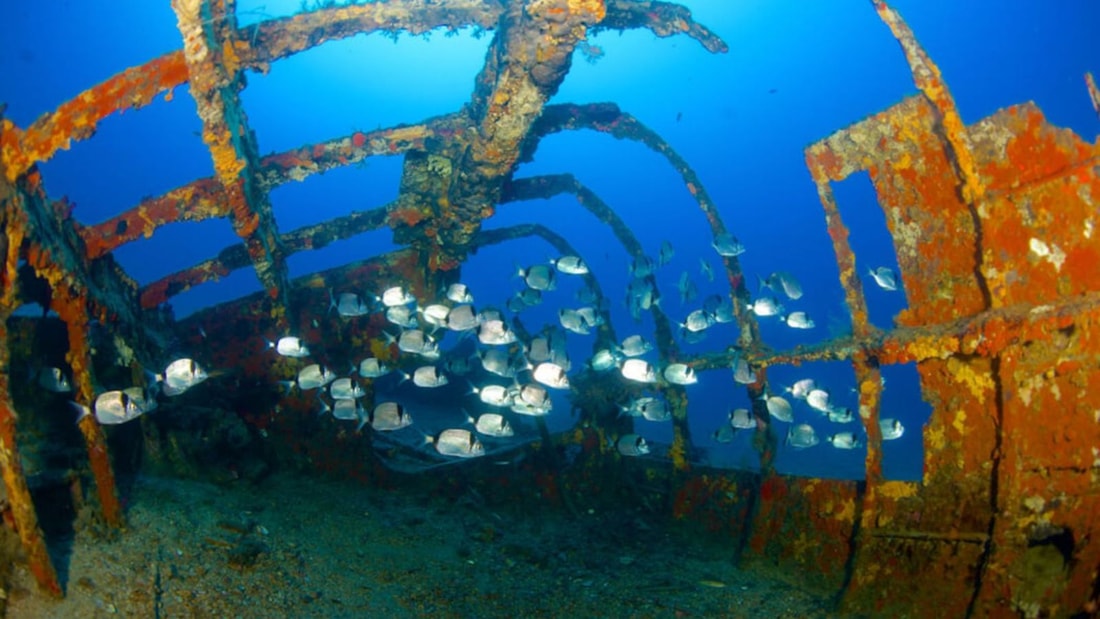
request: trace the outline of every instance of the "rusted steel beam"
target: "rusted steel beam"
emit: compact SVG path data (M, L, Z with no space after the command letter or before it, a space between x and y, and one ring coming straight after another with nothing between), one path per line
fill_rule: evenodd
M347 136L267 156L261 159L258 171L259 183L265 192L287 182L304 180L310 176L338 167L359 163L368 157L394 155L423 148L425 141L440 133L453 133L451 126L456 116L451 114L425 124L397 127L369 132L356 132ZM226 205L227 197L223 187L216 178L204 178L179 187L161 196L144 200L139 205L100 223L78 228L92 259L102 256L124 244L140 238L149 238L161 225L181 221L198 221L227 215Z
M4 208L0 212L0 254L4 261L0 279L0 476L2 476L8 504L32 572L40 589L56 597L62 594L56 571L51 561L27 483L18 446L16 429L17 415L12 401L9 381L11 362L8 344L7 320L20 302L17 294L18 264L24 229L10 214L10 202L4 200Z
M1097 86L1093 76L1091 72L1086 72L1085 77L1087 89L1091 101L1095 111L1100 117L1100 90Z
M236 33L236 21L231 0L173 0L172 5L184 43L184 57L187 64L190 90L203 123L203 138L213 157L216 178L224 188L227 208L235 231L244 241L261 283L275 303L272 310L277 321L285 324L288 305L288 284L287 269L268 195L257 182L259 158L254 136L249 128L239 98L239 92L243 85L241 69L237 58L228 54Z
M170 99L172 89L186 80L187 71L182 52L176 51L164 55L142 65L130 68L83 92L37 120L25 130L21 130L8 120L0 120L0 161L8 181L13 182L37 163L47 161L59 150L69 149L73 141L86 139L94 134L98 122L114 113L147 105L162 92Z
M27 483L16 439L16 426L17 414L11 401L9 380L10 356L7 343L8 337L6 322L11 309L0 312L0 469L13 518L32 573L40 590L54 597L62 597L62 592L55 568L52 564Z
M504 10L502 2L475 0L390 0L384 3L368 3L326 8L262 22L243 28L225 49L226 56L235 66L266 72L272 62L330 41L378 31L418 34L437 28L457 29L470 26L491 30L496 26ZM72 142L89 138L101 120L109 115L149 104L160 94L170 99L172 89L187 82L188 67L181 49L126 70L83 92L37 120L23 131L7 120L0 121L0 158L9 180L13 181L35 164L49 160L57 151L69 148ZM619 1L608 7L608 14L616 27L645 27L662 37L684 32L712 51L725 51L725 43L693 20L684 8L662 3L627 3Z
M92 364L91 349L87 340L89 321L86 309L88 303L86 299L70 290L67 294L56 290L50 306L65 323L68 335L69 349L66 355L66 361L72 369L74 393L77 402L88 403L89 408L94 406L96 394L92 379ZM122 527L124 517L119 499L109 452L103 430L93 415L85 415L77 424L84 439L104 519L111 527Z
M166 276L143 287L139 292L141 307L148 309L156 307L176 295L186 291L197 285L224 277L233 271L251 265L250 258L244 245L235 245L225 248L215 257L183 270ZM380 207L372 210L355 212L319 224L303 227L282 236L281 241L287 256L302 251L321 248L334 241L346 239L359 234L380 228L388 223L390 215L388 207Z
M507 4L494 35L485 64L475 81L475 89L469 109L471 130L467 146L453 174L456 181L449 189L445 202L441 202L438 230L439 247L432 250L443 255L437 262L456 264L461 261L482 220L491 215L493 206L500 201L501 181L510 175L518 161L519 147L550 97L557 91L569 68L575 45L585 36L586 29L603 18L606 12L603 0L534 0Z
M659 37L664 37L685 34L699 42L704 48L713 53L724 53L728 51L728 47L724 41L703 25L694 21L690 10L683 6L671 3L645 0L608 0L605 19L590 28L590 33L596 33L606 30L621 30L647 28Z

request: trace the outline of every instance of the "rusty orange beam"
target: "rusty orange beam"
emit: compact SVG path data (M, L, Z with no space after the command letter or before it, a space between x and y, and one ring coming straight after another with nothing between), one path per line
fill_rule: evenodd
M257 181L258 155L254 137L248 126L239 98L239 91L243 85L239 60L230 52L236 31L229 0L173 0L172 4L184 42L184 58L187 64L190 89L203 123L203 138L213 157L215 175L225 192L226 206L236 233L243 239L262 285L276 303L272 313L277 322L285 323L288 304L287 269L267 192L262 190Z
M17 531L27 556L29 566L40 590L54 597L61 597L62 593L57 574L50 558L44 536L41 530L22 464L16 440L16 412L11 401L9 379L10 362L7 340L6 314L0 322L0 470Z
M438 118L426 124L403 126L369 132L357 132L336 139L265 156L260 161L258 174L261 187L267 192L286 182L299 181L337 167L356 164L372 156L396 155L423 148L425 141L435 136L453 134L454 114ZM93 259L107 254L123 244L152 236L158 228L166 224L181 221L197 221L226 216L227 195L217 178L203 178L177 188L161 196L147 199L118 215L97 224L82 226L78 229L85 242L89 257Z
M392 0L385 3L368 3L345 7L329 8L264 22L249 27L224 50L242 68L266 71L272 62L329 41L382 30L421 32L437 27L459 28L472 25L488 29L495 24L502 10L499 5L472 0ZM188 68L183 50L177 50L126 70L88 89L41 117L23 131L7 120L0 121L0 160L11 183L34 165L48 160L57 152L93 135L99 122L111 114L148 105L162 92L169 99L173 89L188 82ZM421 10L435 16L433 20L421 18Z
M145 286L139 291L141 307L145 309L156 307L172 297L200 284L226 276L235 270L246 267L250 264L249 256L243 244L224 248L216 257L162 278ZM372 210L355 212L322 223L304 227L283 235L281 242L288 256L298 252L322 248L332 242L381 228L389 222L390 207L380 207Z
M1100 88L1099 90L1091 72L1086 72L1085 79L1088 93L1092 104L1096 112L1100 117Z

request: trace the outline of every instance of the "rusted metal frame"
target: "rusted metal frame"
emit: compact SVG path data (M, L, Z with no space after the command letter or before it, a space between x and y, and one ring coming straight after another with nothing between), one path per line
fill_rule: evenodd
M270 63L329 41L391 28L416 33L439 27L457 28L472 25L488 28L494 24L502 9L497 5L476 0L437 0L433 2L392 0L384 3L369 3L345 7L323 9L282 19L270 20L244 28L224 51L242 68L266 71ZM188 69L183 50L175 50L138 66L132 67L84 91L52 112L46 113L23 131L7 120L0 120L0 159L5 167L7 176L12 182L36 163L47 161L59 150L69 148L74 140L83 140L93 135L100 120L115 113L148 105L162 92L170 100L172 89L188 81ZM435 15L435 21L426 20L426 15ZM216 19L221 23L227 19L224 15Z
M9 381L10 373L10 352L8 345L7 320L20 302L17 291L19 253L24 239L25 228L13 221L12 211L19 207L8 183L3 182L5 195L0 200L4 207L0 212L0 253L4 260L3 269L0 273L0 470L12 516L32 573L40 589L54 596L62 594L56 571L50 558L43 533L38 523L37 515L29 489L18 446L16 429L17 415L12 401Z
M457 115L447 115L422 124L396 127L369 132L356 132L350 135L262 157L257 174L262 189L268 192L286 182L304 180L310 176L343 166L356 164L369 157L395 155L422 148L425 141L441 132L448 132ZM203 178L177 188L161 196L145 199L135 207L105 221L78 229L87 246L90 258L97 258L128 242L149 237L162 225L182 221L197 221L226 216L226 194L223 187L216 178Z
M471 246L475 250L481 247L532 236L537 236L541 238L563 255L580 255L565 238L541 224L521 224L513 226L489 230L481 230L475 238ZM597 326L597 332L596 345L607 344L617 341L610 314L605 304L600 304L599 312L604 322ZM598 281L590 270L580 276L586 285L595 292L599 299L606 299Z
M6 308L0 314L0 470L14 521L32 573L40 590L54 597L62 597L62 592L56 571L50 558L44 535L40 527L21 460L16 437L16 425L17 415L11 399L9 382L10 355L6 322L12 308Z
M288 324L288 273L268 195L257 181L258 155L254 137L248 126L238 94L243 85L241 68L235 55L226 54L224 50L232 48L235 26L230 0L173 0L172 4L184 42L184 56L188 66L189 86L203 124L203 138L213 158L215 175L224 188L227 208L235 231L244 241L261 283L275 303L272 312L277 323L284 327Z
M977 165L968 145L967 131L954 101L937 65L933 63L901 17L882 0L872 0L874 7L903 49L916 86L932 103L939 113L939 131L951 163L957 175L960 196L971 212L977 234L975 240L978 252L978 271L975 275L987 307L994 308L1001 304L1001 297L990 293L985 267L989 260L986 252L991 250L982 246L981 216L989 207L985 200L985 187L979 174ZM974 590L967 612L971 614L980 606L991 608L999 594L987 579L997 548L1006 541L1000 534L1006 527L1000 525L998 516L1004 509L999 490L1012 473L1002 469L1005 407L999 359L993 358L991 377L993 381L995 394L994 447L991 457L991 480L990 491L991 515L988 527L990 542L985 547L978 564ZM1003 580L1003 576L998 575L995 580Z
M113 113L142 107L149 104L162 92L169 98L172 89L186 81L187 71L182 52L176 50L138 66L130 68L88 89L61 105L54 111L41 116L24 131L7 120L0 121L0 155L7 179L12 182L25 173L35 164L49 160L58 150L68 149L74 140L83 140L93 135L98 122Z
M520 148L550 97L558 90L568 71L576 44L585 37L586 29L599 21L606 15L603 0L533 0L508 3L499 20L483 66L476 78L471 102L467 107L470 128L464 150L454 165L453 182L440 202L438 216L433 219L437 244L430 247L432 264L456 265L462 262L470 242L500 199L502 182L511 176L519 160Z
M49 284L51 295L49 304L66 324L69 340L67 359L72 371L78 401L91 405L95 398L92 388L90 350L87 340L89 309L94 309L102 323L111 321L137 352L145 349L144 327L133 304L136 299L134 283L106 260L92 265L85 260L81 242L72 227L64 226L57 213L47 214L47 202L37 169L23 176L18 188L3 182L0 201L8 204L6 227L21 234L23 256L30 267ZM103 515L109 525L117 527L122 525L122 515L113 473L102 430L91 416L78 424L84 437Z
M1085 77L1087 90L1092 104L1098 116L1100 116L1100 88L1099 90L1091 72L1086 72Z
M235 270L249 266L251 262L244 244L225 247L216 257L164 277L143 287L139 292L141 307L148 309L157 306L197 285L224 277ZM334 241L346 239L356 235L378 229L386 225L388 205L365 211L359 211L318 224L300 228L283 235L281 241L287 256L302 251L319 249Z
M1022 304L990 310L941 324L897 328L886 334L876 332L864 338L851 337L752 358L752 364L764 367L779 365L799 365L810 362L848 360L860 353L875 359L879 366L910 363L959 356L997 357L1009 346L1049 340L1058 330L1070 328L1088 317L1100 315L1100 293L1088 293L1039 307ZM707 370L727 366L734 353L726 352L701 355L687 360L698 369Z
M338 40L360 34L382 31L395 35L402 31L415 35L444 27L451 31L471 26L486 30L495 28L504 9L501 0L388 0L384 2L374 2L319 9L257 23L240 29L240 35L234 45L243 64L263 70L272 62L332 40Z
M644 28L649 30L659 37L665 37L684 34L697 41L706 49L713 53L724 53L728 51L728 46L723 40L704 26L694 21L690 9L674 3L641 0L607 0L607 15L601 22L590 29L590 33L594 34L607 30L621 30Z

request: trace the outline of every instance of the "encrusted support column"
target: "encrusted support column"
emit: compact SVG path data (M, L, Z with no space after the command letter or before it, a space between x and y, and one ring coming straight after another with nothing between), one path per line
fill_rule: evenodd
M235 32L234 0L173 0L172 4L184 42L184 57L188 68L189 86L203 124L203 138L213 157L216 178L223 185L228 212L236 232L243 239L260 281L274 302L273 316L283 329L287 328L288 288L287 268L268 196L260 187L257 177L258 150L239 98L243 80L240 61L232 51Z

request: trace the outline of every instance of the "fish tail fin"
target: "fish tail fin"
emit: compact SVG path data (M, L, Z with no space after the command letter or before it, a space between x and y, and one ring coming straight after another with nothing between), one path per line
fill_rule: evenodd
M68 401L72 409L77 412L78 416L74 422L79 424L85 417L92 415L91 409L87 406L74 401Z

